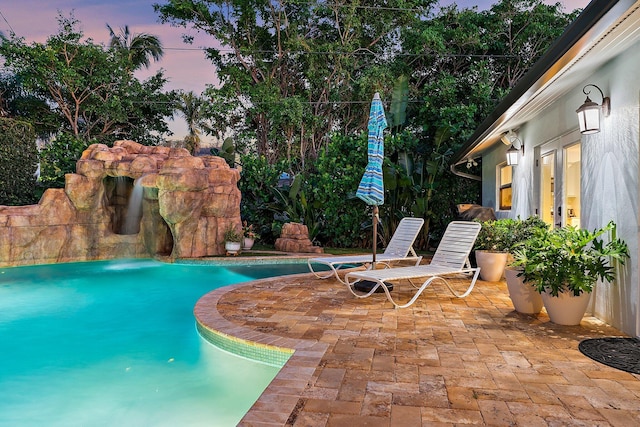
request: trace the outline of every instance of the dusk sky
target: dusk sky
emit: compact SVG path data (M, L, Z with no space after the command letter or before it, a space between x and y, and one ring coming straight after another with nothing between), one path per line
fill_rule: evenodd
M35 0L0 0L0 29L6 36L11 31L31 42L44 42L48 37L58 31L57 18L59 10L66 17L73 9L75 17L80 21L84 34L98 43L107 43L109 38L107 23L115 30L128 24L131 33L149 33L159 36L166 53L160 62L152 64L151 72L163 67L169 80L168 89L181 89L199 94L204 90L206 84L215 83L214 67L205 58L199 47L212 46L214 42L212 38L188 29L161 25L152 7L153 3L164 3L164 0L55 0L51 1ZM440 0L441 5L457 4L459 8L470 8L476 6L480 9L486 9L498 0ZM173 138L182 138L186 133L186 125L182 119L177 118L169 125L175 134ZM590 0L561 0L567 11L585 7ZM184 32L195 36L194 45L183 44L181 36ZM143 78L152 73L148 71L138 74ZM548 4L556 1L549 0Z

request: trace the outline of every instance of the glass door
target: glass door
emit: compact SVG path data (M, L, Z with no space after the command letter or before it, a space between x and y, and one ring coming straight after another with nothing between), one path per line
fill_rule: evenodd
M564 206L566 206L566 213L564 225L569 225L580 228L581 198L581 144L579 143L564 148L564 159L565 195Z
M567 225L580 227L581 199L581 142L574 142L566 143L566 137L553 142L543 145L540 150L537 165L539 169L538 173L539 197L539 217L552 227L559 227Z
M556 151L553 150L541 156L540 166L541 186L541 219L553 227L557 222L556 218L555 199L556 192L555 189L555 181Z

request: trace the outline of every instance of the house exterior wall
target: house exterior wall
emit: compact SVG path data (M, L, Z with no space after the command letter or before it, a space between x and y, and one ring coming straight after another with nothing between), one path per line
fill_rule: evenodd
M569 139L577 135L577 117L575 111L585 100L581 88L587 84L597 84L611 99L612 104L610 117L601 119L601 133L581 136L582 167L581 174L581 226L590 230L604 226L612 219L617 225L618 235L626 241L632 256L625 267L618 269L618 279L616 285L598 284L591 298L591 312L598 318L633 336L640 336L640 299L638 267L640 261L638 248L640 224L638 202L640 198L639 171L640 141L639 130L640 72L640 43L614 60L603 65L598 71L577 84L575 89L545 109L543 113L521 126L518 131L519 138L525 143L525 153L513 171L513 206L511 211L498 213L500 217L527 217L536 213L539 197L536 186L538 178L535 163L541 145L562 138ZM494 148L483 156L483 205L496 208L496 167L504 161L507 147L497 143ZM602 103L597 89L590 94L594 102Z

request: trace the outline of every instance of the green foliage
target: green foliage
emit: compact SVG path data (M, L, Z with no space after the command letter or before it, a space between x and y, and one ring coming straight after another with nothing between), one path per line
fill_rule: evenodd
M234 130L238 147L253 147L258 155L265 155L270 162L282 159L289 159L304 170L309 160L315 159L329 139L330 134L338 125L344 134L351 135L366 126L366 117L348 101L370 100L377 88L387 88L387 94L396 77L382 59L398 47L398 29L414 24L426 16L435 0L371 0L364 6L329 2L315 3L251 0L168 0L163 4L154 6L163 21L179 26L193 26L210 34L222 47L208 49L207 54L216 68L222 86L209 89L215 116L213 122L221 132L229 128Z
M236 229L237 228L232 225L228 225L230 226L225 230L224 237L225 242L241 242L243 237L243 234Z
M271 241L278 236L282 225L286 221L301 222L308 226L312 238L333 246L361 246L370 242L371 237L367 230L370 225L371 214L368 206L354 196L367 161L366 140L364 136L357 138L336 135L321 154L315 164L315 170L302 174L297 174L291 186L277 187L278 177L282 171L288 170L287 164L282 162L277 165L270 165L266 158L246 155L241 157L242 166L241 179L239 184L242 194L241 212L243 219L256 226L265 241Z
M492 6L490 10L482 14L486 19L483 26L488 30L483 40L489 52L505 55L501 61L497 61L493 67L497 75L497 82L500 86L510 88L514 86L517 82L577 16L577 12L562 14L563 3L547 4L539 0L502 0Z
M131 33L127 24L116 33L108 23L107 26L111 38L109 44L111 48L118 50L121 54L125 56L131 72L143 67L149 69L151 59L159 61L164 53L161 42L157 36L145 33Z
M556 296L565 291L577 296L584 292L591 293L597 280L610 282L614 280L616 272L612 263L623 265L629 255L628 245L616 236L616 225L611 221L606 227L592 231L570 227L537 230L536 234L513 253L515 260L513 265L522 267L525 282L531 283L540 293L547 291ZM607 243L600 237L608 234Z
M242 169L240 187L243 196L241 206L242 218L260 227L260 232L268 242L277 235L283 221L303 222L309 227L310 235L323 244L335 247L370 247L372 240L372 219L371 208L354 196L367 162L367 136L363 133L358 137L335 134L314 164L314 169L297 175L291 187L276 188L279 174L288 167L284 162L277 166L270 165L265 157L242 156ZM428 188L435 187L428 179L436 180L436 175L445 171L445 163L430 163L428 170L437 174L422 179L424 161L416 151L419 143L407 133L387 139L386 151L391 155L385 159L385 204L381 206L380 242L383 246L395 231L398 223L405 216L444 218L451 216L448 202L457 198L469 199L459 178L450 179L452 184L442 191L442 197L452 198L446 203L434 204L429 202ZM444 229L449 221L437 222L437 232ZM426 245L428 233L418 245Z
M41 168L40 181L45 187L52 188L64 188L65 184L65 174L70 173L75 173L77 160L81 157L83 151L92 143L97 141L86 142L82 139L68 133L63 133L58 135L41 150L40 157Z
M254 228L253 224L248 224L245 220L242 227L243 235L244 238L255 239L257 239L256 240L260 238L260 236L254 229Z
M29 92L24 88L21 80L18 76L5 70L0 72L0 116L16 119L30 123L34 129L38 137L45 138L58 129L58 120L52 112L46 102L43 98Z
M525 220L517 219L501 219L482 222L482 226L475 243L474 249L501 252L512 252L537 233L545 230L549 227L543 220L536 216L531 216Z
M214 147L210 150L212 154L223 158L230 167L235 167L235 162L236 154L235 145L232 138L229 137L224 140L222 145L219 149Z
M322 213L322 227L318 235L318 240L324 244L336 247L356 247L371 246L371 208L354 196L367 163L367 138L365 133L358 137L354 137L336 134L327 146L319 155L315 163L316 171L309 179L312 185L311 196L313 200L312 204Z
M279 234L279 230L274 230L273 226L274 220L273 213L267 205L273 202L273 193L272 188L277 186L279 177L282 172L288 169L285 162L280 162L276 164L269 164L265 156L243 155L240 160L241 164L241 177L238 185L242 194L241 207L241 215L243 219L249 223L254 224L258 232L266 242L273 242Z
M27 205L37 202L36 191L36 173L38 161L35 132L30 124L10 119L0 118L0 205Z
M399 129L406 121L406 112L408 104L409 89L407 76L402 75L398 79L393 89L391 105L389 112L390 119L389 122L389 128L393 130L394 128Z
M180 91L175 106L176 110L186 121L189 133L184 139L185 148L193 155L196 155L200 148L201 138L202 131L210 133L210 128L209 123L205 116L206 105L205 100L195 95L192 91L188 92ZM229 159L225 159L233 168L233 162L229 163Z
M409 131L394 135L387 139L389 143L384 148L389 160L385 162L383 169L385 190L385 204L381 207L384 229L383 237L386 242L392 235L400 220L407 216L413 216L425 219L425 224L421 232L421 238L417 241L417 246L424 246L428 244L432 220L442 217L449 208L448 204L434 206L432 200L438 189L443 175L447 172L449 160L453 152L450 147L451 134L448 127L442 127L436 131L433 137L426 143L417 139Z
M563 14L560 4L547 5L541 0L502 0L493 5L490 10L459 9L456 5L443 8L431 19L425 19L401 30L402 52L413 55L410 61L400 55L394 65L398 74L408 74L411 97L420 99L420 103L410 103L407 110L407 122L404 129L412 129L424 147L419 147L420 151L427 153L438 129L448 128L452 136L444 145L454 153L463 144L509 90L575 18L575 13ZM434 182L435 193L438 193L452 185L459 188L445 170ZM432 201L438 200L440 205L447 200L439 194L434 194ZM460 188L464 193L475 186L471 182L467 188Z
M303 185L307 184L302 174L297 174L290 186L281 188L276 187L272 187L274 198L273 202L267 205L270 210L274 212L274 218L278 221L283 223L290 222L295 222L304 224L308 227L309 237L312 242L320 231L320 218L321 212L309 204Z

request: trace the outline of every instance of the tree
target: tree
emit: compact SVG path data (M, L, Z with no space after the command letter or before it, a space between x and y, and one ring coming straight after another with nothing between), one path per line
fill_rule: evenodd
M46 101L43 97L39 97L25 90L18 76L8 72L0 72L0 117L6 117L25 121L29 121L36 135L44 139L57 130L59 125L56 117L51 111Z
M451 126L454 137L465 140L496 104L517 82L552 43L577 16L576 12L563 14L560 4L548 5L541 0L502 0L486 11L479 12L474 9L458 9L455 5L442 9L438 15L402 31L402 50L410 55L406 63L400 59L396 66L409 76L412 95L425 100L408 114L420 123L427 123L432 133L441 126Z
M212 100L219 129L234 128L239 146L249 147L272 163L281 158L289 158L303 170L307 158L316 159L320 149L328 143L330 133L338 129L345 134L354 134L366 127L366 108L376 88L383 87L393 80L384 65L384 59L397 49L397 33L403 26L412 25L427 14L435 0L374 0L364 3L308 2L249 0L168 0L164 5L153 5L164 21L179 26L192 26L213 36L223 47L207 49L207 54L215 66L221 84L221 88L210 88L207 94Z
M496 72L496 82L499 87L511 89L517 82L560 35L564 30L578 16L578 10L567 14L562 12L563 6L560 2L550 5L544 3L540 0L504 0L492 6L490 10L484 13L488 21L486 25L486 38L487 54L502 55L502 60L492 60L492 67Z
M162 57L164 53L161 42L157 36L145 33L131 33L127 24L124 28L120 28L118 33L115 33L111 26L107 24L107 29L111 38L109 44L111 48L124 52L132 71L134 71L142 67L149 68L152 60L159 61Z
M210 132L211 126L205 118L204 113L205 102L191 91L189 92L180 92L175 106L176 111L186 120L189 133L184 139L185 147L195 156L199 150L202 132Z
M58 117L58 130L65 130L85 140L96 138L107 141L135 135L140 142L156 142L162 134L169 132L164 119L172 114L173 93L163 93L162 89L166 81L161 71L142 83L130 73L129 60L117 49L110 49L94 43L91 39L83 40L83 33L76 28L78 23L73 17L67 18L59 16L60 31L43 43L27 44L13 33L10 38L5 38L0 46L0 53L10 68L20 80L24 90L32 96L45 101L51 113ZM37 117L28 114L29 121L38 121Z

